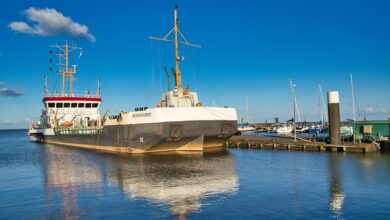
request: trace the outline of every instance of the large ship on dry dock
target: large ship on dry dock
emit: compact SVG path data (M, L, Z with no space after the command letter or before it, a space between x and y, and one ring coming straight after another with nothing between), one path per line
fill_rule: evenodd
M163 38L150 37L151 39L172 42L175 50L175 67L173 71L175 82L175 87L162 94L161 100L157 103L156 107L150 108L142 107L130 112L122 112L117 115L107 116L107 111L101 116L99 112L102 101L100 94L100 84L96 95L87 94L83 95L74 95L72 86L73 76L76 72L76 66L69 67L69 53L74 50L81 49L67 44L62 46L54 45L59 51L60 68L58 72L62 75L62 84L61 93L50 94L45 85L45 95L43 99L44 109L39 121L30 128L28 134L39 142L43 142L83 148L115 152L134 153L177 151L194 151L201 152L208 148L221 147L237 130L237 117L235 108L221 107L203 107L199 100L196 92L190 91L188 86L183 90L179 63L182 59L179 53L179 44L194 47L200 47L189 43L179 30L177 15L178 10L177 5L174 10L174 28ZM69 93L66 92L69 83ZM170 35L173 35L173 39L169 39ZM180 42L179 37L184 39Z

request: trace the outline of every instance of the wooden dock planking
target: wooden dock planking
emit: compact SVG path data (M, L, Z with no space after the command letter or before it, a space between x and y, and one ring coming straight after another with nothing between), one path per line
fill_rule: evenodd
M371 144L356 144L348 143L337 145L326 144L322 142L309 142L301 141L295 142L291 140L284 138L270 137L248 136L234 136L226 142L226 146L229 147L245 148L264 149L282 150L307 151L326 151L349 152L360 152L364 153L375 152L379 151L379 148Z

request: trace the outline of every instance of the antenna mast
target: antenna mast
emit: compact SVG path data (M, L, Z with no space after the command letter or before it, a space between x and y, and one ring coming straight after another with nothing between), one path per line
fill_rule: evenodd
M175 79L176 83L175 87L177 88L181 88L182 86L180 69L179 68L179 63L180 59L179 54L178 33L178 21L177 14L178 8L176 4L174 11L174 29L175 47L175 68L176 66L175 73Z
M65 85L66 77L69 77L69 96L73 96L73 74L77 73L76 65L73 65L73 68L69 68L69 53L75 50L81 50L82 48L71 46L70 47L67 40L65 45L51 45L50 47L56 48L60 51L56 53L58 54L59 60L57 64L58 66L62 66L58 71L58 73L62 75L62 81L61 96L65 96ZM61 62L65 59L65 64Z
M98 88L97 95L99 98L101 93L100 86L100 78L98 78L97 82L98 80Z
M175 88L178 89L182 90L182 83L181 74L179 66L179 62L183 60L183 58L179 53L179 44L181 44L197 48L201 48L201 46L193 44L190 44L184 36L179 29L178 24L178 7L176 4L174 11L174 26L163 38L149 37L148 38L153 40L157 40L174 43L175 49ZM173 33L174 35L174 40L171 40L167 38ZM179 34L183 40L184 41L179 41Z

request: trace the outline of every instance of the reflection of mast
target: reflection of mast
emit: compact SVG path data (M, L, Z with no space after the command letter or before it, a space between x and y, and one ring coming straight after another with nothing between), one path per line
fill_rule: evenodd
M178 89L182 90L182 84L181 73L179 67L179 62L183 60L184 59L179 53L179 44L181 44L193 47L200 48L201 46L193 44L190 44L184 36L179 29L178 24L178 8L176 4L174 11L174 26L163 38L149 37L149 39L169 42L173 42L175 46L175 88ZM172 34L172 33L173 31L174 36L174 40L171 40L167 38ZM184 41L179 41L179 34L183 40Z
M78 218L79 214L79 211L77 203L77 198L76 194L75 189L69 188L64 188L62 189L63 197L63 203L64 215L64 219L68 220L73 219L77 216Z

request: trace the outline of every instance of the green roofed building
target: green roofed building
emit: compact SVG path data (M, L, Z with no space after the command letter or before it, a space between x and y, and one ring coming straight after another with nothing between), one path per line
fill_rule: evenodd
M389 140L390 134L390 117L389 120L383 120L361 121L356 121L354 124L354 132L355 140L368 141L372 141Z

